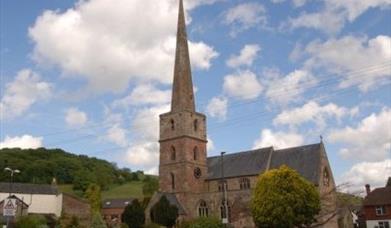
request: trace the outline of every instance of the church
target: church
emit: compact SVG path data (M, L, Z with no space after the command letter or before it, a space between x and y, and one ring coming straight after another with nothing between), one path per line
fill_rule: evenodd
M206 116L196 111L186 29L183 0L180 0L179 8L176 51L171 106L171 111L160 115L160 139L159 192L155 193L146 209L146 220L150 220L150 210L163 195L174 205L178 208L179 216L178 221L190 220L199 217L215 217L224 219L235 228L246 228L255 227L250 210L251 193L256 184L258 175L270 169L278 168L282 165L286 165L296 170L305 178L316 186L320 192L322 203L322 209L318 217L318 227L337 227L336 208L336 199L335 184L323 142L310 145L300 145L296 147L276 150L272 147L263 148L247 151L227 154L223 156L207 157L207 129Z

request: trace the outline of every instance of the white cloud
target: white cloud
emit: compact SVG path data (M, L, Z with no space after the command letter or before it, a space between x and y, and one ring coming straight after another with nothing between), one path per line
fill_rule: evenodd
M248 100L257 98L261 93L263 89L262 85L261 85L256 76L253 72L246 70L248 71L240 71L236 74L233 74L225 76L223 86L224 92L231 96L235 97L239 99Z
M290 110L286 110L279 114L273 121L274 124L297 126L304 123L309 122L313 122L318 126L322 128L325 126L325 119L328 118L333 117L339 120L344 116L350 113L350 112L347 108L341 107L333 103L328 104L323 106L319 105L316 101L309 101L301 107L295 108ZM353 114L357 111L352 109Z
M292 0L293 5L296 7L300 7L304 5L305 5L308 0ZM271 2L276 3L274 4L281 3L282 3L286 1L287 0L271 0Z
M127 145L128 144L126 135L127 133L127 131L119 125L118 124L111 127L107 130L107 139L112 142L118 145L123 147Z
M243 65L250 66L252 65L258 53L261 49L259 45L255 44L247 44L249 45L245 45L238 56L232 56L228 59L226 64L230 67L235 68L236 68Z
M135 166L140 167L144 167L144 169L150 169L158 166L159 156L159 144L156 142L145 142L141 143L138 143L133 145L128 149L127 154L127 162L132 165Z
M213 97L209 102L206 108L206 113L207 111L208 115L214 118L217 118L221 120L225 120L227 113L228 99L224 97Z
M364 1L348 0L340 1L342 0L324 0L324 6L318 11L309 13L305 12L295 18L290 18L286 24L293 29L302 27L307 28L311 28L321 30L327 33L332 34L336 33L342 29L347 22L352 22L366 11L371 8L388 8L391 4L391 0L368 0ZM305 1L299 0L294 0L294 5L299 6L305 3Z
M271 101L278 104L285 105L291 102L301 99L303 93L309 88L317 83L315 77L309 72L305 70L296 70L292 72L285 76L280 75L280 73L273 70L264 72L265 77L266 91L266 97Z
M66 110L65 119L66 123L71 127L79 127L83 126L87 123L88 119L87 115L86 113L81 111L76 108L73 108L73 107Z
M236 36L240 32L244 31L253 27L261 26L265 26L267 22L266 11L265 7L261 4L257 3L242 3L230 9L224 13L224 23L230 25L234 25L231 32L231 36Z
M207 150L209 152L215 149L213 140L212 139L208 137Z
M323 68L328 71L340 75L344 80L339 84L342 89L350 86L357 85L361 91L365 91L378 85L384 83L384 79L391 75L389 63L391 60L391 37L380 35L375 38L371 39L364 37L360 37L346 36L340 39L331 39L323 43L318 41L312 42L304 50L311 56L306 62L306 66L312 68Z
M344 144L343 148L340 152L341 156L347 159L358 159L368 161L379 161L391 157L391 110L387 108L382 110L380 113L371 115L365 118L355 127L345 127L347 128L333 130L328 137L331 142L339 142Z
M385 159L387 160L376 162L365 162L359 163L355 165L348 171L341 176L340 180L341 184L346 183L348 187L345 191L353 193L362 193L362 195L365 195L365 185L370 184L372 190L377 187L384 187L388 179L391 175L391 159Z
M0 149L7 148L12 148L31 149L35 149L41 147L42 147L43 142L42 144L43 138L41 137L36 137L29 135L25 135L21 136L11 137L7 136L5 137L4 141L0 142Z
M29 35L34 43L34 58L38 63L55 65L59 67L69 76L83 79L87 81L89 90L100 92L112 91L116 92L125 90L130 81L145 82L171 83L175 49L175 37L177 21L177 1L135 0L131 1L125 0L118 0L115 5L109 0L79 1L74 7L63 12L46 10L29 30ZM210 61L218 55L211 47L201 42L190 42L190 53L192 60L192 66L199 69L209 69ZM201 2L193 1L189 4L191 8L201 4L213 3L214 1L207 0Z
M149 142L154 142L158 141L159 135L159 116L160 114L168 112L170 109L170 105L166 104L162 104L164 105L159 105L151 107L145 108L140 109L133 118L133 120L132 127L135 132L137 132L139 139L145 140Z
M260 137L254 142L253 149L267 147L273 146L276 149L280 149L298 146L302 145L304 141L304 139L302 135L292 132L291 133L279 132L273 132L272 130L268 129L263 129L261 133Z
M14 80L6 85L5 91L3 96L0 102L0 119L14 118L20 116L26 112L33 104L41 100L47 99L50 97L52 89L52 85L49 83L42 80L38 74L28 69L23 70L19 71Z
M150 84L142 84L133 89L132 93L124 98L114 101L113 104L114 107L120 107L125 108L129 106L130 105L134 105L153 104L151 105L159 104L163 104L169 102L171 98L171 91L169 90L160 90L158 89L154 86Z

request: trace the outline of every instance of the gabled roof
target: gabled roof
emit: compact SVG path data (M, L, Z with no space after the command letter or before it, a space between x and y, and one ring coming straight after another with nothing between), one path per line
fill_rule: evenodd
M384 187L380 188L377 188L370 192L365 198L362 205L367 206L386 205L391 205L391 187Z
M224 155L224 176L227 178L243 176L251 176L258 175L268 169L280 168L280 166L285 165L296 170L304 177L315 184L318 184L320 168L320 162L322 150L322 143L314 144L290 148L279 150L275 150L271 147L248 151ZM221 157L219 156L208 158L208 180L217 179L221 178Z
M15 199L18 203L16 204L18 204L22 203L25 208L28 208L29 206L28 204L16 196L14 195L12 195L12 196L2 200L1 202L0 200L0 205L3 205L4 201L9 198Z
M127 198L125 199L108 199L103 201L102 204L102 209L123 208L124 208L128 205L131 204L134 199L135 198Z
M43 185L39 184L35 184L17 183L13 183L11 188L10 183L2 182L0 182L0 192L7 193L11 191L13 192L11 193L28 194L33 194L54 195L58 195L58 190L57 186L44 184Z

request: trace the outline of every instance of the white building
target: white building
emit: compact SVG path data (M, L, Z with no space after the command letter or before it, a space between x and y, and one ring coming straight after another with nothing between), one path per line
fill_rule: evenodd
M11 194L16 196L28 205L28 213L31 214L54 215L60 218L62 210L63 197L62 193L59 192L57 187L53 185L24 184L20 183L13 183L12 186L8 183L0 183L0 202L7 198L11 191Z

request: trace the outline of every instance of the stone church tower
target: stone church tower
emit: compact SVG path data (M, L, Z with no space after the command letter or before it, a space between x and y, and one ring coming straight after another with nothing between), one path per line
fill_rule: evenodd
M172 94L171 111L167 113L160 115L160 153L159 180L160 192L175 193L181 204L186 205L186 201L189 195L202 192L204 188L207 171L206 144L207 146L206 125L206 116L195 111L195 105L191 69L188 47L183 1L180 0L178 22L177 38L173 87Z

